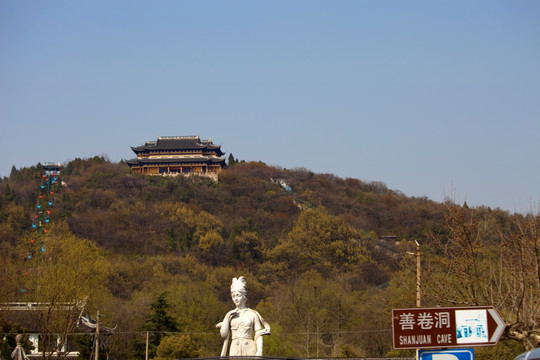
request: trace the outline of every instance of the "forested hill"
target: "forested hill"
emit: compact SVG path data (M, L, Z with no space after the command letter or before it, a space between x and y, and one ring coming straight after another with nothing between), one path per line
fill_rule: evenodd
M43 252L32 253L35 241L31 226L36 206L43 169L41 165L20 169L13 168L10 176L0 181L0 247L5 260L0 272L0 301L46 301L48 296L58 299L88 298L87 310L101 310L105 323L118 325L117 333L111 338L110 351L119 359L140 358L143 331L199 334L190 339L191 356L219 355L221 344L215 326L231 306L228 287L233 276L245 275L248 279L249 302L272 324L273 334L265 343L265 354L277 356L319 357L332 356L383 356L391 350L389 308L415 306L415 258L405 254L415 250L414 240L420 240L424 251L423 305L499 304L502 312L513 318L507 321L526 326L517 330L529 333L536 321L524 322L519 307L532 302L518 300L538 298L537 293L523 293L536 288L523 281L535 278L533 273L514 279L509 267L526 264L526 260L515 261L514 254L533 254L519 240L527 237L516 232L522 224L538 222L538 217L525 217L483 207L471 209L450 203L438 204L426 198L409 197L378 182L367 183L357 179L343 179L330 174L317 174L305 169L282 169L257 162L237 163L221 172L217 183L205 177L169 177L133 175L126 164L97 158L72 160L61 169L61 185L56 193L47 233L42 234ZM156 328L152 310L167 310L174 327ZM493 294L510 294L510 285L522 290L521 295L498 297ZM156 335L151 342L151 351L155 355L162 337ZM58 289L58 293L41 293L45 289ZM22 282L29 283L24 292L20 291ZM521 251L507 252L521 245Z
M121 163L112 163L100 157L69 162L62 170L61 177L63 185L57 196L53 218L64 220L74 234L94 241L97 245L114 253L151 255L202 251L205 243L221 242L219 254L214 253L213 264L232 263L239 260L238 256L249 257L257 254L240 254L235 239L242 233L257 234L253 244L249 244L252 251L272 248L291 231L302 210L313 209L338 218L361 233L363 237L373 239L392 236L397 240L421 238L432 232L440 232L443 225L443 206L425 198L412 198L388 189L382 182L367 183L353 178L343 179L330 174L317 174L305 169L285 170L255 162L237 164L221 172L218 184L201 177L184 177L138 176L130 174L129 168ZM38 186L42 171L38 163L36 167L13 170L9 178L1 182L2 219L9 219L10 228L3 227L2 239L12 242L28 226L37 200ZM199 239L203 232L209 239ZM217 239L210 239L212 233Z

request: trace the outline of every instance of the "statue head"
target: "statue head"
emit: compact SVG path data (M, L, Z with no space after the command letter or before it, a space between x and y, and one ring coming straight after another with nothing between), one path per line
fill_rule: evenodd
M231 296L233 301L237 307L241 306L245 306L247 299L246 280L242 275L238 278L233 278L231 286Z

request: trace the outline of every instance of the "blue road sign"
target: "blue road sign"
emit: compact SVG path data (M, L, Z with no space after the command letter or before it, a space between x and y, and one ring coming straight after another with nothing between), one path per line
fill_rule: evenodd
M474 360L474 348L464 349L440 350L420 350L418 359L421 360Z

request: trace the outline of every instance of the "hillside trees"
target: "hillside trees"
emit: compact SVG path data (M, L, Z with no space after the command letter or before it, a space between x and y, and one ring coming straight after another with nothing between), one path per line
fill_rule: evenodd
M414 256L404 255L416 238L422 241L424 305L495 304L508 323L514 323L514 336L534 335L536 284L535 276L536 227L534 217L512 216L502 211L483 208L469 209L457 206L454 210L424 198L411 198L380 183L341 178L328 174L317 174L305 169L282 169L257 162L239 163L221 172L217 183L204 178L131 175L128 166L98 157L90 159L74 159L62 171L63 186L55 204L54 221L68 224L62 231L70 248L88 248L86 258L76 251L70 266L78 268L94 259L104 273L98 275L107 289L96 287L99 298L89 298L88 305L111 317L105 321L119 328L110 341L116 358L130 358L130 339L145 323L144 313L161 293L168 292L169 313L184 331L190 332L201 356L219 355L221 340L213 328L231 306L229 285L232 277L243 275L248 278L250 307L257 308L272 325L273 333L265 342L270 355L305 356L382 355L389 349L387 307L414 306L415 280ZM27 240L25 227L30 227L39 179L40 167L14 170L10 179L0 180L0 250L13 260L20 243ZM18 291L20 272L15 261L6 261L1 271L1 295L10 302ZM66 269L68 278L86 285L88 280L77 277ZM177 350L165 345L164 355ZM400 258L405 269L396 272ZM382 235L389 235L386 242L378 241Z
M294 193L304 196L311 204L331 209L332 214L343 216L349 223L357 228L375 232L380 235L395 235L399 238L415 238L435 230L443 222L443 212L441 206L425 198L410 198L399 192L388 189L384 183L375 181L367 183L351 178L343 179L331 174L316 174L304 169L295 169L283 174L292 187Z
M71 231L81 237L90 239L99 245L117 252L133 251L155 254L165 251L177 251L181 242L190 247L190 241L194 241L189 230L171 222L160 210L164 202L179 203L195 212L203 211L212 215L222 223L220 235L226 248L233 244L227 243L243 233L256 233L260 242L267 248L276 246L278 239L287 235L300 211L298 203L304 201L300 195L309 192L312 205L323 206L356 228L384 235L396 235L400 238L423 233L435 227L439 217L437 205L424 199L410 199L397 192L391 192L383 184L362 182L355 179L342 179L329 175L321 175L302 170L284 170L258 163L241 163L222 172L218 184L197 177L185 178L180 176L173 178L133 175L124 163L112 164L101 156L86 160L76 159L68 163L62 171L62 178L66 185L62 189L55 214L68 222ZM13 172L14 181L3 181L0 186L4 188L5 195L0 194L4 214L13 213L7 206L12 203L30 210L35 199L37 180L21 175L28 170L23 169ZM5 228L4 235L13 239L16 235L16 229L24 228L25 218L18 213L15 227ZM273 179L285 179L291 186L293 190L287 191L275 183ZM220 242L216 236L210 236L211 243ZM228 248L229 254L236 250ZM30 199L24 201L12 199Z
M512 217L513 226L510 232L501 234L503 241L503 266L507 271L505 279L508 283L506 287L511 289L506 302L507 306L506 320L510 325L507 332L508 336L523 343L526 349L531 349L540 346L540 224L540 215L534 215L530 214L523 216L517 214Z
M164 338L160 343L157 349L157 357L153 360L174 360L184 358L195 358L199 357L199 351L198 346L195 342L190 335L172 335Z
M277 168L269 167L261 163L242 163L220 173L220 180L214 192L214 197L204 204L200 203L205 209L220 218L223 224L226 235L234 233L238 234L244 231L257 233L266 246L275 246L275 239L288 232L293 221L299 212L298 207L294 204L292 196L273 182L272 179L280 178L281 174Z
M242 231L238 234L234 234L231 236L233 243L233 255L241 264L247 268L253 267L257 264L263 262L263 254L265 247L257 232Z
M215 333L215 326L219 320L229 310L225 303L219 299L213 286L212 281L205 281L193 279L188 279L184 277L177 277L178 281L168 287L168 291L170 295L171 314L177 319L181 329L189 329L191 342L196 345L197 351L202 354L212 354L215 350L220 348L222 341L221 336L212 336L211 334Z
M156 354L162 338L169 332L176 332L180 329L176 321L169 313L170 306L167 297L167 293L161 293L151 305L146 317L146 321L141 325L141 330L148 331L148 353L150 358L153 358ZM144 342L138 342L135 348L134 358L144 358L146 350Z
M0 302L9 302L19 293L21 284L19 277L21 276L20 267L17 262L18 252L9 243L0 243L0 252L2 255L2 264L0 267Z
M351 353L362 355L381 356L389 350L388 337L388 331L385 338L379 338L380 330L387 329L388 324L384 320L382 324L372 320L385 318L382 302L378 301L379 307L366 303L366 292L352 289L347 275L341 275L332 279L326 279L316 271L311 270L273 289L271 297L265 303L261 304L261 310L270 322L278 325L281 332L274 335L280 338L282 343L295 349L295 353L303 357L329 357L344 356ZM361 337L356 331L360 328L369 329L369 332L363 332Z
M277 246L268 251L267 256L269 260L267 265L279 274L300 274L310 270L315 270L327 276L332 273L352 271L358 269L360 265L372 261L365 245L368 240L362 233L348 224L342 219L331 216L325 208L303 210L291 231L286 238L280 240Z
M424 251L425 276L422 280L423 284L423 294L427 304L444 306L493 305L505 320L508 326L505 336L519 341L528 349L540 346L539 312L540 284L540 216L515 214L506 221L501 222L497 212L486 211L486 209L472 209L447 202L446 209L445 225L448 230L448 236L434 236L432 251Z
M447 204L447 214L445 218L445 224L449 234L445 237L433 236L433 245L436 252L432 259L426 251L426 288L430 290L426 292L426 300L431 299L438 303L442 301L457 306L492 304L497 307L502 306L504 287L500 276L503 270L500 261L500 244L495 237L496 230L489 221L489 217L467 208L452 204Z
M20 264L20 273L28 274L19 280L25 285L25 293L21 295L20 300L35 302L45 305L30 314L33 328L39 332L46 341L46 345L42 350L45 358L45 351L49 352L47 358L53 357L66 343L69 335L74 331L82 311L89 305L94 308L104 299L107 292L105 285L109 266L98 248L88 241L76 237L69 233L65 224L60 223L51 227L51 232L43 236L43 252L29 261ZM22 241L19 245L21 255L27 252L25 245ZM25 259L24 255L18 258Z
M278 288L274 290L274 294L271 300L272 307L266 316L268 321L279 324L283 332L281 336L284 343L288 343L295 347L297 353L304 357L312 357L331 356L333 348L333 336L328 334L336 334L339 338L339 330L343 330L344 314L339 311L343 308L337 303L340 299L335 284L329 281L325 281L321 275L315 271L311 271L294 280L290 285L283 284ZM324 334L327 339L327 344L323 340Z

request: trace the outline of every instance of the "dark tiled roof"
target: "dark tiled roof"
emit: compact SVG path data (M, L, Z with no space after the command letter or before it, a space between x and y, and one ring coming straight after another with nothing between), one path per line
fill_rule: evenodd
M97 327L97 321L93 319L88 315L84 315L86 316L81 316L79 317L79 321L77 325L78 329L79 329L85 332L95 332ZM113 334L116 328L111 328L104 326L101 322L100 324L100 328L99 329L101 334L105 334L109 335Z
M211 140L202 140L197 136L166 136L164 137L158 137L157 141L146 141L145 145L136 147L131 147L135 153L151 151L170 150L194 150L198 151L203 150L214 150L218 155L222 155L221 146L213 144Z

